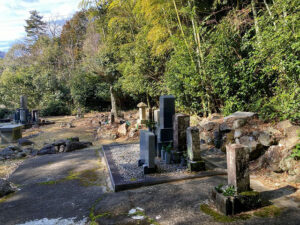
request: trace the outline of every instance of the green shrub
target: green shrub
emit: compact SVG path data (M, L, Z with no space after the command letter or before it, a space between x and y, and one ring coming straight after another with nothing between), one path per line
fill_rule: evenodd
M67 106L65 102L57 100L53 100L49 102L44 109L41 110L41 116L55 116L70 115L71 111L69 107Z
M12 112L11 110L4 108L0 108L0 119L4 119L9 116Z

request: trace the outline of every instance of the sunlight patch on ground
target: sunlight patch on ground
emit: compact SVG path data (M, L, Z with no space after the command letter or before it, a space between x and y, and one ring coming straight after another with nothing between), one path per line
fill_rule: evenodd
M85 218L80 221L76 221L76 218L71 218L65 219L59 218L55 219L51 219L43 218L43 219L26 222L22 224L17 224L20 225L83 225L87 224L87 218Z

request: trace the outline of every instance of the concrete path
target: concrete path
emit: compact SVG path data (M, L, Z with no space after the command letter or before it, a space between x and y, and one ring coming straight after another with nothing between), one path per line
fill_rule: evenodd
M102 196L97 203L93 212L97 222L102 225L110 225L149 224L174 225L223 224L224 221L228 221L231 224L247 224L256 225L260 224L264 225L268 224L277 225L300 225L300 207L295 207L275 208L281 213L277 216L273 217L267 214L264 209L260 209L261 217L252 214L253 212L247 214L251 216L246 221L238 217L234 218L224 217L217 219L201 211L200 206L205 204L209 204L209 190L218 184L227 182L226 176L216 176L207 178L191 180L173 183L163 184L115 193L109 193ZM262 192L262 196L273 200L296 192L290 188L289 191L278 190ZM135 214L129 216L130 210L138 209ZM134 216L142 216L138 221ZM265 208L271 210L274 208Z
M98 154L95 149L89 149L68 153L39 156L25 161L12 175L9 180L20 187L20 191L10 196L4 201L0 203L0 225L8 225L23 224L30 221L45 219L43 223L41 221L27 224L69 224L71 223L84 224L87 219L91 208L96 198L102 195L106 191L104 170L101 167Z
M250 212L251 218L246 220L225 218L220 220L200 210L200 205L209 204L209 190L218 184L227 182L226 176L218 176L163 184L115 193L108 192L107 181L107 173L104 162L99 158L97 148L68 153L40 156L27 160L11 175L10 181L19 185L20 191L4 199L0 199L0 225L13 225L17 224L36 225L84 225L90 222L98 222L99 225L132 224L148 225L153 224L169 225L222 224L222 220L231 222L228 224L270 224L274 225L278 224L293 225L300 224L300 209L298 204L278 204L284 202L279 199L287 199L289 195L297 191L290 187L272 191L264 189L258 182L252 182L252 188L261 191L264 196L277 204L280 214L275 217L265 216L259 217ZM128 215L130 210L135 213Z

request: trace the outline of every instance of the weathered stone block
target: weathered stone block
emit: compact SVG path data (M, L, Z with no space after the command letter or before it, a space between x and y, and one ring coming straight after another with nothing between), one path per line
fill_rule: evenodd
M10 143L17 142L18 139L22 138L22 131L23 125L16 125L10 124L12 125L7 125L0 127L1 143L4 144Z
M249 150L246 146L238 144L234 144L226 146L227 164L228 181L228 185L233 185L238 193L248 191L250 190L250 186L249 165Z
M186 129L187 139L187 150L188 158L192 161L201 161L200 149L200 145L199 130L197 127L190 127Z
M153 170L155 167L156 169L155 160L155 135L151 132L144 130L142 132L141 130L140 141L140 156L139 165L142 165L143 163L144 169L144 170L146 173ZM146 170L145 168L146 166Z
M187 129L190 125L190 118L188 115L182 114L175 114L174 118L173 131L173 146L174 150L184 152L182 151L186 151L187 147L187 142L186 131Z

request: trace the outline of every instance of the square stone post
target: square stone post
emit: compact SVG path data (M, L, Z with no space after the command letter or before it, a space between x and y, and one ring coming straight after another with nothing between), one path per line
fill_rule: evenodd
M190 116L183 114L175 114L174 118L173 129L173 147L175 151L180 152L185 152L187 149L187 133L186 131L187 129L190 125Z
M188 162L188 166L190 171L200 171L205 170L205 164L201 157L200 153L200 144L199 129L196 127L188 127L186 131L187 139L187 144Z
M156 171L155 158L155 137L154 133L145 130L141 130L140 137L140 159L138 165L141 166L143 165L144 170L144 174L152 173Z
M238 144L232 144L226 146L227 164L228 181L228 185L233 185L238 193L248 191L250 190L250 186L249 165L249 154L250 154L249 150L246 146Z

